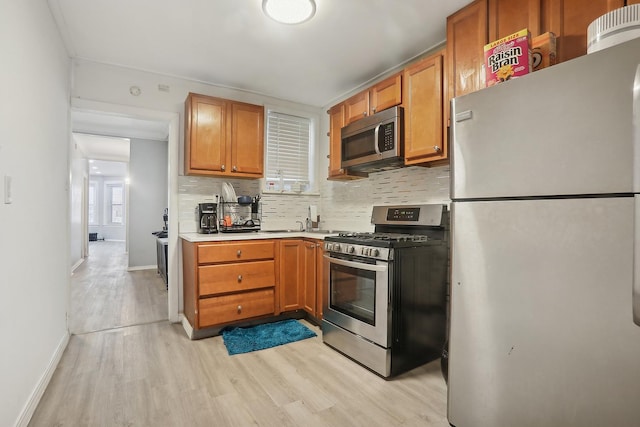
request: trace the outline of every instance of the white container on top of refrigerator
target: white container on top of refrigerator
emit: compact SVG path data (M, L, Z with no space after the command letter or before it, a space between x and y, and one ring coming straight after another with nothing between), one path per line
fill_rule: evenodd
M640 38L530 74L524 77L454 99L452 103L452 265L448 389L448 420L454 427L640 426L640 107Z

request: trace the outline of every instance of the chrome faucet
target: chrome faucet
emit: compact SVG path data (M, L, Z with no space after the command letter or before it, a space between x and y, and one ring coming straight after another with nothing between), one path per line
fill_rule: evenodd
M301 221L297 221L295 222L300 224L300 230L298 231L305 231L304 227L304 223Z

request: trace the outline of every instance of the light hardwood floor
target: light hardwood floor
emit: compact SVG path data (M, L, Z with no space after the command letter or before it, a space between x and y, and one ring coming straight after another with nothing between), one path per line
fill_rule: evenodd
M71 294L69 328L71 333L77 334L168 319L168 298L165 284L155 269L127 272L128 260L124 242L98 241L90 242L89 257L75 271L71 280Z
M320 328L302 321L319 335L313 338L253 353L229 356L220 336L194 341L188 339L181 325L169 324L166 320L72 336L61 361L29 425L33 427L46 426L216 426L271 426L276 427L299 426L386 426L423 426L446 427L446 386L440 372L439 361L435 361L390 380L384 380L322 343Z

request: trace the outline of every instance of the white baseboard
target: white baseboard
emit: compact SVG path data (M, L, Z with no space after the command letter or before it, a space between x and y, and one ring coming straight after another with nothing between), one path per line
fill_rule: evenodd
M82 258L76 262L76 263L72 266L71 271L72 276L73 274L78 267L85 261L85 258Z
M68 331L65 331L65 333L58 345L47 367L30 396L17 420L16 427L27 427L45 391L54 373L69 342L70 335Z
M149 265L145 266L141 266L129 267L128 266L127 271L150 270L151 269L156 270L157 270L157 265Z
M189 339L193 339L193 329L186 317L187 316L182 316L182 325L189 338Z

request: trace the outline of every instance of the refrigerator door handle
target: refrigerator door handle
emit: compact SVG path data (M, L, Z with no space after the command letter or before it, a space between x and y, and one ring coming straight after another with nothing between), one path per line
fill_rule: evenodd
M633 268L633 279L632 300L633 320L636 325L640 326L640 195L636 194L634 197L635 204L634 215L634 242L633 255L634 259Z

